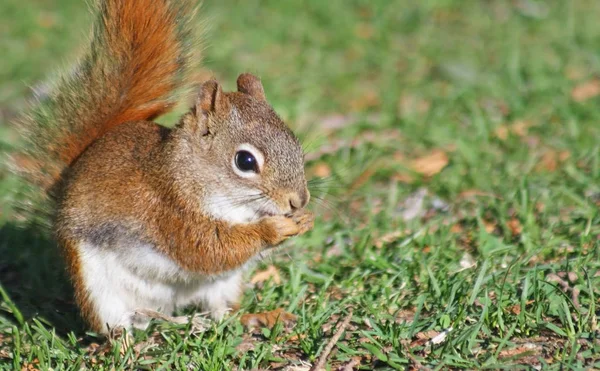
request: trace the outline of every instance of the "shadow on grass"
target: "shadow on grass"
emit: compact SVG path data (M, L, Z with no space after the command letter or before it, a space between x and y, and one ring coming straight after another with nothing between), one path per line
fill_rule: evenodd
M26 322L36 317L54 327L58 335L63 336L72 331L79 337L84 335L84 326L73 299L73 293L59 249L46 232L38 227L21 225L9 222L0 227L0 283L16 307L21 313ZM14 323L18 322L13 315Z

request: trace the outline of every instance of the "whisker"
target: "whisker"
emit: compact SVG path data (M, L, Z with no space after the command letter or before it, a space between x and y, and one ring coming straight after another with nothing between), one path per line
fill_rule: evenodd
M333 206L323 199L316 198L314 201L315 201L317 205L333 213L338 217L345 223L349 223L349 220L346 215L343 214Z

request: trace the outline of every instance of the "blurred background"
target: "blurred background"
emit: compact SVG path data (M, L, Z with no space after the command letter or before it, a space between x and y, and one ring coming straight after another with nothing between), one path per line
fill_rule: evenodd
M229 91L233 89L237 75L248 70L262 78L269 101L302 138L307 151L307 168L311 177L326 179L315 183L313 194L320 219L313 233L301 241L303 258L308 267L301 279L316 282L330 275L340 290L367 283L375 288L362 294L346 294L368 308L386 307L386 313L422 308L428 314L407 333L388 328L390 338L410 337L421 330L446 328L458 318L471 330L467 317L479 319L501 338L481 337L497 343L506 332L503 321L486 317L476 302L504 289L505 303L487 302L509 323L518 323L522 336L549 331L540 318L566 329L551 349L568 348L579 334L598 330L583 320L569 324L570 315L560 312L563 295L532 283L566 271L590 272L591 282L578 275L571 283L578 291L577 303L595 303L593 286L597 287L600 185L600 2L595 0L387 0L205 0L202 13L207 25L205 60L206 76L215 75ZM0 8L0 152L7 152L19 141L10 123L25 107L33 89L44 92L45 80L57 69L64 69L85 45L92 20L85 1L75 0L2 0ZM25 238L14 229L25 221L9 205L16 195L16 182L4 169L0 172L0 255L1 281L22 308L33 305L23 292L29 290L53 307L63 287L44 289L44 282L53 282L58 273L42 264L33 267L43 273L28 277L20 267L30 266L32 255L44 257L52 243L35 229ZM472 343L463 346L470 333L455 337L457 364L479 367ZM293 285L285 291L261 293L276 303L286 302L301 289ZM269 304L249 298L245 305L253 310ZM33 253L14 250L14 246L40 245ZM509 305L521 305L518 312L503 312ZM160 120L166 124L176 119L176 113ZM526 303L534 299L539 307L527 307ZM455 299L469 308L462 312Z

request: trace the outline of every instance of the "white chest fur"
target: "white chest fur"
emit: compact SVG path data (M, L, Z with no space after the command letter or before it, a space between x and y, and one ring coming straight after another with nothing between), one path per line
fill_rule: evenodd
M219 318L227 311L231 304L236 302L241 294L241 278L246 266L219 276L204 276L185 271L172 261L147 244L106 249L83 242L79 246L84 282L92 302L103 324L107 324L111 327L118 326L130 326L131 315L138 309L148 309L157 310L169 315L177 308L192 305L198 305L211 312L214 317Z
M256 210L248 206L247 203L234 202L234 200L239 199L240 195L235 196L238 198L232 200L232 197L217 194L209 196L206 202L205 212L215 218L215 219L224 220L234 224L241 223L246 223L254 221L259 217ZM250 199L256 196L255 192L250 193L246 196Z

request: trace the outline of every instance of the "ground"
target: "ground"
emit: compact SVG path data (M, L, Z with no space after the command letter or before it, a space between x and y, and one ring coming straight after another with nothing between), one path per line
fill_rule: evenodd
M318 216L313 232L293 240L250 273L241 311L205 329L156 321L148 331L135 333L135 343L106 342L82 329L58 252L47 230L23 217L14 201L20 201L17 181L4 170L0 175L0 365L8 369L190 369L215 370L242 369L307 370L322 360L330 370L486 368L600 369L600 335L597 322L600 291L600 75L600 2L593 0L490 0L486 1L430 0L423 1L311 0L266 1L204 0L203 12L209 26L204 66L231 90L238 72L250 71L262 77L268 98L288 124L300 135L307 150L307 169L313 181L311 208ZM18 140L9 123L31 97L30 88L41 89L53 70L64 67L85 41L91 17L80 0L4 0L0 5L0 143L0 151L8 153ZM286 323L250 330L243 325L274 319L273 310L285 311Z

